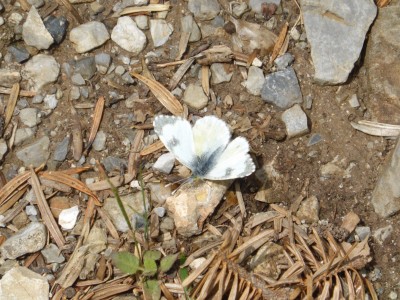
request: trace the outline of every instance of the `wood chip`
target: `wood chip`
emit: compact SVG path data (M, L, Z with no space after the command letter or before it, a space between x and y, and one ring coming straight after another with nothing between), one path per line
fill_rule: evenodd
M138 79L149 87L152 92L155 96L165 108L173 114L180 117L183 113L183 108L181 104L170 91L166 89L163 85L158 82L154 80L149 79L135 72L131 72L130 74Z
M191 32L187 32L185 31L181 33L178 49L178 54L176 58L176 60L180 60L185 52L186 52L188 43L189 42L189 38L191 34Z
M149 12L157 12L168 11L170 8L172 6L168 3L164 4L151 4L144 6L140 6L128 7L123 10L119 13L119 16L125 15L142 13Z
M159 150L164 148L164 143L163 145L162 141L159 140L146 147L141 151L140 152L140 156L145 156L153 153Z
M232 50L228 47L224 45L217 45L210 48L208 49L203 51L197 55L196 54L197 62L198 63L202 65L210 65L217 62L221 63L225 62L226 63L232 62L232 61L234 57Z
M288 23L286 22L283 26L278 36L278 38L275 44L271 55L269 60L269 64L272 64L275 59L277 58L284 43L288 30Z
M128 162L128 172L132 177L132 179L135 178L138 172L138 163L140 159L140 155L139 151L141 150L143 146L143 142L144 132L143 130L137 130L133 143L132 143L129 155ZM126 180L128 178L125 178L125 182Z
M96 104L93 116L93 122L85 151L84 150L84 155L87 156L89 149L93 143L97 134L98 130L99 129L103 114L105 102L105 98L101 96L98 100Z
M204 64L201 68L201 84L204 92L209 98L210 94L210 88L209 77L210 79L209 72L209 66L205 65Z
M4 128L8 128L7 127L11 120L13 115L17 100L18 100L20 85L19 87L19 83L15 83L11 89L10 94L5 113L5 121Z
M20 90L19 93L20 96L27 97L32 97L36 96L36 92L32 91ZM12 89L8 88L0 87L0 94L10 94L12 91Z
M359 123L351 122L352 127L362 132L369 134L369 135L387 137L395 137L399 136L400 132L400 125L396 125L374 122L365 120L361 120L357 122Z
M346 229L349 233L353 232L360 221L360 220L359 216L355 213L353 212L349 212L344 218L342 222L341 228L342 228Z
M78 114L71 102L70 101L71 107L71 112L72 116L71 118L72 126L71 124L72 138L72 147L73 157L77 162L81 159L83 151L83 140L81 124L79 118Z

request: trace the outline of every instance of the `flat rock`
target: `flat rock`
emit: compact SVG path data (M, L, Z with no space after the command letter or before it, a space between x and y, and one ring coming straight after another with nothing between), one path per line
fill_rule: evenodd
M24 40L27 45L32 46L40 50L49 48L51 44L53 44L54 40L51 34L47 30L39 14L34 6L32 6L29 12L26 20L22 27L22 35Z
M171 172L175 162L175 158L174 154L170 153L165 153L160 156L154 164L152 168L157 171L161 172L165 174L169 174Z
M142 192L140 190L139 192L126 195L120 197L132 225L135 228L136 221L140 218L140 215L144 213L145 209L143 202L150 203L146 200L144 201L142 196ZM115 198L107 198L104 202L103 208L109 215L111 219L117 230L123 232L127 232L129 229ZM145 208L148 209L148 207Z
M41 119L37 108L26 108L20 110L19 117L22 123L27 126L31 128L37 125L41 122Z
M242 83L242 85L246 88L249 93L253 95L258 96L261 94L261 90L263 86L265 80L263 72L261 68L250 66L247 77L247 80Z
M385 166L382 171L374 189L371 200L375 211L378 214L382 217L386 218L400 211L400 144L400 140L398 140L397 144L392 153L390 160L388 160Z
M69 148L70 139L71 139L69 135L65 137L64 138L61 142L57 144L54 152L53 159L56 161L64 161L67 155Z
M301 108L301 106L297 104L295 104L292 108L288 109L284 112L282 114L282 120L285 124L288 137L289 138L290 138L303 135L309 132L307 117L307 116Z
M272 73L266 76L265 81L261 90L261 98L265 101L272 104L284 109L292 106L297 103L302 103L302 96L300 88L297 77L292 67L285 68L286 69Z
M213 63L210 68L211 74L211 83L213 84L217 84L230 81L233 75L233 71L232 66L231 64L219 63Z
M217 0L189 0L188 4L188 8L194 15L196 19L201 20L210 20L217 16L219 14L220 10L220 6Z
M391 5L379 9L379 13L371 29L369 36L364 64L367 71L368 80L367 93L367 98L363 99L374 121L392 124L400 124L400 62L399 57L400 41L400 37L398 33L400 30L400 5Z
M47 264L56 263L62 264L65 260L64 256L60 253L60 249L54 244L48 244L42 251L41 249L41 254L42 254Z
M274 61L274 65L276 66L278 70L283 70L285 69L293 63L294 59L293 55L289 53L286 53L281 56L277 57Z
M24 166L28 167L31 165L38 168L42 164L46 162L50 155L49 150L50 139L46 136L44 136L33 143L22 148L15 152L18 159L23 160Z
M75 74L79 74L84 78L82 79L88 80L92 78L96 72L97 70L95 59L95 57L91 56L87 57L85 57L78 60L74 62L74 70Z
M328 1L302 0L301 4L307 38L311 46L311 55L315 71L314 79L321 84L337 84L346 82L350 73L353 69L355 63L358 59L363 46L366 34L377 13L377 9L374 3L369 0L360 0L348 1L344 0Z
M153 42L154 47L158 47L164 45L168 40L173 31L173 26L165 21L166 20L158 19L151 19L150 22L150 31Z
M11 87L14 86L12 85L21 81L21 76L19 71L13 70L2 68L4 69L0 69L0 86L7 87Z
M86 23L72 29L69 36L70 41L74 44L75 50L79 53L83 53L87 52L104 44L110 37L109 33L108 33L107 29L103 23L96 21L92 21L87 23Z
M201 109L207 106L208 102L208 98L205 94L201 86L196 84L189 84L184 93L183 101L189 106L195 109Z
M128 16L124 16L119 18L116 26L112 29L111 39L119 46L125 50L130 52L134 55L139 54L145 47L147 43L147 39L145 34L139 29L134 21Z
M57 62L53 56L43 54L39 54L32 57L25 65L22 73L24 79L28 80L28 84L30 88L34 91L38 91L45 85L56 81L59 75L60 71L60 66Z
M25 267L17 266L7 272L0 281L0 299L9 300L15 299L22 300L44 300L49 299L49 284L46 278L36 273Z
M189 42L195 42L200 40L201 38L201 32L199 27L191 14L184 16L181 20L181 27L183 32L187 32L190 33L189 40Z
M10 237L4 242L0 248L3 257L9 259L14 259L21 256L29 253L33 253L41 250L45 246L47 239L47 231L45 225L39 222L33 222L28 225L20 230Z

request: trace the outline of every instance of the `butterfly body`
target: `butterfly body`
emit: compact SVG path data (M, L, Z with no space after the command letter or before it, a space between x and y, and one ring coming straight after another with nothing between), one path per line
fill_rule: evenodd
M231 135L228 127L226 123L220 119L214 116L207 116L200 119L192 127L188 121L179 117L160 115L155 118L154 123L154 129L166 147L182 164L191 169L193 177L215 180L222 180L231 179L248 176L255 170L255 166L249 154L249 146L247 140L242 137L238 137L230 142Z

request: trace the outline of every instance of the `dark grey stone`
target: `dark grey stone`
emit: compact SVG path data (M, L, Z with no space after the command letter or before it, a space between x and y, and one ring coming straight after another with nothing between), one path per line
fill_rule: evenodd
M62 16L58 18L54 16L51 15L44 20L44 25L51 35L56 43L59 44L64 39L69 23L67 19L63 16Z
M74 68L75 72L81 74L84 79L88 80L92 77L93 77L97 69L96 66L94 57L86 57L76 61L75 64Z
M126 168L127 166L127 161L117 157L109 156L103 160L103 164L106 170L109 172L117 170L121 170L121 166L122 168Z
M19 47L12 45L8 47L8 50L11 55L16 62L21 63L29 59L30 55L28 51L24 48L23 47Z
M54 154L53 160L58 161L64 161L67 155L69 148L70 140L70 136L66 136L56 147Z

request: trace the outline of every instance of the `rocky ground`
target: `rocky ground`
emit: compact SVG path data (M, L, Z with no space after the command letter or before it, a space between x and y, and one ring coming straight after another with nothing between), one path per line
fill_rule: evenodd
M80 282L87 282L98 275L99 269L122 244L128 228L103 176L114 178L128 213L139 232L144 222L141 212L153 211L150 218L152 243L169 254L182 250L189 256L201 242L224 230L217 221L234 191L241 195L230 208L239 215L238 205L244 203L242 214L247 220L259 212L266 212L275 203L282 207L292 207L302 194L300 207L295 214L305 228L327 225L340 226L345 216L354 211L360 220L347 240L354 243L368 237L372 260L359 272L373 283L376 293L383 299L396 299L399 291L399 273L400 145L396 139L400 129L400 37L400 1L338 0L326 7L323 1L270 0L230 1L225 0L153 1L143 0L99 1L1 0L0 5L0 129L1 189L0 193L1 295L8 299L15 289L14 280L25 280L40 292L59 284L66 287L65 296L71 299L82 287L64 278L67 263L80 240L91 205L102 203L91 223L90 240L99 242L90 249L91 255L77 274ZM174 109L191 120L207 115L217 115L228 123L234 135L248 138L257 171L250 176L216 189L214 202L201 208L189 199L176 198L178 202L165 201L172 192L165 184L190 175L160 144L152 126L155 114L175 114ZM38 168L42 190L36 185L30 167ZM183 204L195 208L192 215L182 214L178 208ZM152 200L151 204L142 203L141 183ZM49 172L67 170L68 178ZM44 191L45 202L38 199L38 189ZM45 217L46 206L46 202L51 209Z

